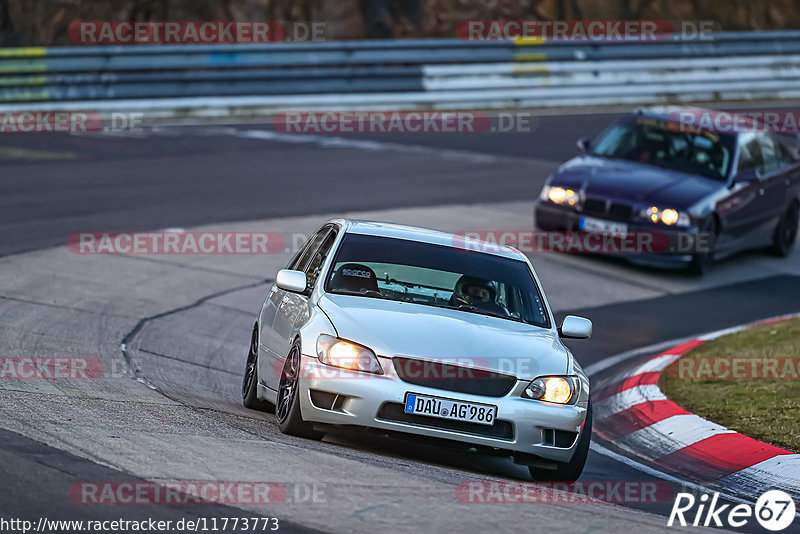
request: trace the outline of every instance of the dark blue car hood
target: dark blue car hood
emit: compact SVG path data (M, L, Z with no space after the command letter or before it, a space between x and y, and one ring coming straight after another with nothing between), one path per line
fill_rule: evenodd
M553 185L565 186L578 190L583 189L588 197L596 197L627 201L632 204L643 203L650 203L684 210L704 197L726 186L723 182L699 176L629 161L600 158L588 155L583 155L572 159L563 164L553 176L550 182Z

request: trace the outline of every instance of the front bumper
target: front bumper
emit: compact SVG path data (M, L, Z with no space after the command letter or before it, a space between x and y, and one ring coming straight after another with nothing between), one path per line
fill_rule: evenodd
M591 250L592 253L623 258L633 263L658 267L677 268L685 267L691 261L695 252L702 244L697 227L681 228L674 228L642 222L615 220L608 217L609 222L619 222L627 224L629 234L652 235L652 247L636 247L636 251L626 252L599 250ZM534 205L535 225L537 230L548 232L580 232L580 219L584 214L573 210L557 206L537 200ZM597 219L607 219L601 216L589 215Z
M385 374L381 375L351 372L343 373L319 362L317 358L303 355L299 394L302 418L309 422L337 425L351 425L456 441L504 450L510 453L523 453L558 462L569 462L577 447L578 437L586 417L586 404L567 406L524 399L520 395L529 382L520 380L505 397L492 397L466 394L416 385L402 381L392 370L391 359L381 358ZM407 392L492 405L498 408L495 424L491 426L472 423L453 425L451 421L425 416L408 417L402 410ZM320 393L339 397L333 405L319 406L311 398L321 398ZM585 391L580 398L588 396Z

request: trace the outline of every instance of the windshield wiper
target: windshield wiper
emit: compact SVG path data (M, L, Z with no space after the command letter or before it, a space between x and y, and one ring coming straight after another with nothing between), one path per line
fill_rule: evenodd
M338 294L358 296L364 296L380 298L390 298L377 291L369 289L364 289L360 291L350 290L334 290L330 293Z
M511 320L517 322L526 322L521 319L512 316L486 310L476 307L472 305L465 304L461 304L457 306L447 306L447 308L463 311L505 319Z

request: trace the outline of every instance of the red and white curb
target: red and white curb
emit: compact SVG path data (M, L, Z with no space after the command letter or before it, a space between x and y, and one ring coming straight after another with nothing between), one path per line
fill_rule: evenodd
M663 370L693 348L713 339L757 325L800 316L796 314L780 317L710 333L673 347L646 361L632 370L616 376L592 394L595 421L593 431L596 435L654 467L681 478L712 486L739 495L756 497L770 489L780 489L792 495L795 500L800 499L800 455L750 438L688 412L667 398L658 387L658 381Z

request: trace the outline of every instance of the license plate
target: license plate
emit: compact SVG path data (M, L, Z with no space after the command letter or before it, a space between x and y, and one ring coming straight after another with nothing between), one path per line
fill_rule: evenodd
M628 228L627 224L608 221L591 217L580 217L580 229L584 231L591 232L615 234L625 234L628 232Z
M487 425L493 425L497 412L497 407L492 405L461 401L412 393L407 393L405 403L405 413L480 424Z

